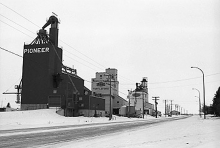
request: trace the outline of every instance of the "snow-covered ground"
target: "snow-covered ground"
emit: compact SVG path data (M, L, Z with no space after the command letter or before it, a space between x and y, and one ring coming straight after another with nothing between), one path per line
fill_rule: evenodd
M219 141L220 134L220 118L213 118L209 117L205 120L201 119L200 120L198 116L194 116L189 118L181 120L163 123L159 125L155 125L148 127L143 127L137 130L131 130L126 132L120 133L116 133L92 139L86 139L76 142L71 142L63 144L59 144L55 147L70 148L68 147L81 148L89 147L102 148L220 148L220 139Z
M113 118L110 122L108 117L97 117L99 118L91 117L67 117L61 116L56 113L56 109L42 109L40 110L19 111L5 112L0 112L0 130L16 129L27 128L44 127L53 126L66 125L87 124L97 123L114 122L126 121L137 120L142 120L142 118L132 118L113 116ZM149 119L155 119L155 118L151 116L147 116L144 118Z
M182 148L194 147L205 148L216 148L220 147L220 139L219 141L220 133L220 118L213 118L208 115L206 120L202 119L197 116L194 116L189 118L165 123L152 125L147 127L142 127L138 129L128 131L121 133L116 133L93 138L91 139L85 139L77 141L58 144L51 147L60 147L67 148L71 147L78 148L90 147L101 148L111 148L115 147L120 148L147 148L145 147L154 148L177 148L175 147ZM39 127L52 126L63 125L86 124L105 122L115 122L123 121L140 120L144 119L130 119L123 117L114 117L115 120L109 121L108 118L78 117L64 117L56 114L54 109L43 109L45 110L24 111L0 112L0 130L15 129ZM148 116L143 120L163 120L163 117L158 119Z

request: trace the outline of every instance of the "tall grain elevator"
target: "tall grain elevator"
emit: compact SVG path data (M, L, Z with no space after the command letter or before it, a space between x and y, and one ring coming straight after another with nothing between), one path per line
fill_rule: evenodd
M62 62L62 49L58 47L58 26L59 22L56 16L51 16L44 26L41 28L37 34L37 36L30 44L24 45L23 54L22 88L21 95L21 109L25 110L44 109L50 107L57 107L63 109L65 116L72 116L85 115L89 116L93 114L97 115L98 114L105 115L105 100L91 95L91 93L84 93L88 91L85 87L83 79L77 75L77 70L63 65ZM50 25L49 33L44 29Z
M23 54L23 60L22 83L21 106L21 110L33 109L46 108L48 103L48 97L55 91L60 81L60 76L62 72L62 49L58 47L58 26L59 22L56 16L51 16L44 26L41 28L37 34L37 36L30 44L24 45ZM45 29L45 28L50 25L49 35Z

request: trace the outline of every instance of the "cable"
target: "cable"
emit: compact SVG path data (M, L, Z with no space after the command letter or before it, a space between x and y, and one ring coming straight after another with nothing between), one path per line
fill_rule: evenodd
M105 66L102 65L97 62L84 54L79 51L68 44L61 40L60 41L62 42L79 53L89 59L102 67L106 68L105 67ZM92 63L85 60L76 55L75 55L72 53L66 50L64 50L71 54L88 63L100 69L103 69L93 64ZM39 26L35 24L28 19L24 17L23 16L12 9L4 5L6 7L14 12L23 18L24 18L36 26L40 27ZM2 15L0 15L7 19L19 26L32 33L33 33L33 32L24 27L8 18ZM20 32L30 37L32 37L23 32L17 29L6 23L4 24L6 24ZM123 78L128 80L134 82L134 81L127 78L123 76L119 75L120 76ZM86 66L87 65L80 63L85 66L90 68L90 69L94 70L94 69L88 66ZM71 59L73 60L72 57Z
M191 78L183 79L168 81L163 82L159 82L147 83L150 84L157 84L170 83L174 82L185 81L194 79L203 78L201 77L195 77ZM206 75L204 76L207 77L220 74L220 73L216 73L212 74ZM125 85L135 85L133 84L127 83L129 84L122 84Z
M197 84L192 84L188 85L183 85L177 86L167 87L163 87L149 88L147 89L155 89L168 88L172 88L183 87L195 85L199 85ZM1 49L7 52L15 55L22 58L24 57L20 55L8 50L4 48L0 47L0 49ZM220 73L217 73L208 75L206 76L210 76L220 74ZM220 80L216 80L218 81L214 81L206 82L207 83L211 83L220 81ZM91 81L87 80L84 79L84 81L91 83L93 83ZM28 59L30 61L35 62L39 64L37 61L35 61ZM128 95L122 92L118 91L119 92L122 94L126 95ZM188 79L192 79L194 78L190 78ZM121 85L123 85L122 83ZM53 47L54 49L54 46ZM59 59L60 61L60 58Z
M103 67L106 67L102 65L97 62L84 54L79 51L63 41L59 39L59 40L65 44L79 53L84 56L91 60L97 64ZM1 3L0 4L1 4L12 11L20 16L31 23L40 28L40 27L25 17L14 10L5 5ZM32 33L33 33L33 32L29 30L15 22L8 18L0 14L0 15L14 23L19 26ZM94 67L95 65L77 56L68 51L67 52L79 58L88 63L92 64ZM2 21L4 23L17 30L17 29ZM19 31L28 36L30 35L25 34L25 33L19 30L17 31Z
M23 18L36 26L40 28L40 27L25 17L17 12L11 8L10 8L7 6L1 3L0 4L2 5L9 9ZM61 40L60 41L62 42L79 53L83 55L89 59L100 65L104 67L104 66L100 64L94 60L90 58L84 54L79 51L68 44ZM19 26L32 33L33 33L33 32L22 26L8 18L0 14L0 15L14 23ZM83 59L78 56L77 56L70 52L66 50L64 50L71 54L90 64L96 67L97 67L97 66ZM20 32L30 37L32 37L23 32L17 29L6 23L2 21L4 23ZM83 65L85 66L84 63ZM99 66L98 68L100 68Z
M193 78L183 79L171 81L160 82L148 83L149 84L158 84L167 83L176 82L189 80L193 79L202 78L200 77L195 77ZM100 64L86 55L82 53L68 44L61 40L59 40L71 48L75 50L82 55L88 58L89 59L102 67L106 67L104 66L101 64ZM40 27L28 19L17 12L11 8L10 8L7 6L1 3L0 4L2 5L9 9L23 18L36 26L40 28ZM6 23L2 21L0 21L11 27L24 34L30 37L32 37L19 30ZM27 30L31 32L31 31L25 28L4 16L2 15L0 15L6 18L14 23ZM86 62L91 64L96 67L95 65L77 56L79 58ZM220 73L215 73L217 74L205 75L207 76L216 75ZM132 84L120 84L123 85L134 85ZM135 81L126 78L126 79L134 82ZM67 52L72 54L72 53L68 51ZM152 89L156 89L154 88L149 88ZM73 54L75 57L76 55ZM91 67L88 68L92 69ZM71 59L73 60L72 57ZM83 65L85 66L84 63ZM176 86L179 87L181 86ZM88 67L87 65L86 67ZM98 68L100 68L99 66ZM123 77L122 75L121 77Z
M183 79L170 81L160 82L148 83L149 84L159 84L166 83L175 82L184 81L188 80L202 78L200 77L195 77L193 78Z
M216 75L220 74L220 73L213 73L215 74L206 75L204 76L209 76Z
M5 24L18 31L32 38L32 37L25 33L19 30L8 24L1 20L0 21Z
M24 57L20 55L8 50L1 47L0 48L1 49L5 51L15 55L22 58Z
M173 88L182 87L186 87L194 85L199 85L198 82L197 84L183 85L176 86L168 87L162 87L150 88L147 89L155 89L168 88ZM220 80L216 80L218 81L213 81L205 82L207 85L207 83L211 83L220 81Z
M68 44L63 41L59 39L59 40L65 44L79 53L92 61L104 68L106 68L106 67L92 59L86 55L82 53L78 50L74 48ZM1 3L0 4L1 4L12 11L20 16L31 23L38 27L40 27L34 23L22 15L17 12L11 8L10 8L7 6ZM25 29L31 32L32 34L33 32L18 24L6 17L2 15L4 17L16 24ZM79 58L86 62L91 64L96 67L98 67L93 64L77 56ZM123 76L120 76L130 81L134 82L134 81L127 78ZM71 54L75 56L77 55L75 55L70 52L66 50L64 50ZM28 35L26 34L22 32L23 34ZM11 27L15 29L15 28L11 26ZM101 69L100 67L97 68Z
M31 36L29 36L29 35L0 20L2 22L11 27L14 29L32 38ZM67 51L69 53L81 59L82 60L93 65L94 67L95 65L73 54L72 53ZM25 29L25 30L28 30L29 32L34 33L22 26L7 18L8 20L12 21L12 22ZM88 66L87 66L84 64L81 63L83 65L93 70L95 70L92 68ZM68 55L67 57L68 57L73 60L72 58L69 57ZM3 15L2 16L4 17ZM1 15L1 14L0 15ZM5 18L6 18L6 17ZM19 55L20 56L20 55ZM66 56L66 55L65 55ZM22 57L22 56L21 57ZM80 62L79 62L80 63ZM96 71L96 70L95 71Z
M36 26L39 27L39 26L34 23L20 14L11 8L7 6L0 2L0 4L12 11L26 20Z
M65 44L79 53L89 59L102 67L106 68L104 67L106 66L104 66L92 59L86 55L82 53L68 44L63 41L59 39L59 40ZM69 53L70 53L70 52L66 51ZM73 53L71 53L71 54L72 54ZM92 63L92 65L93 65L93 64ZM100 67L99 66L99 68L100 68Z
M17 81L10 86L4 93L6 93L10 88L16 84L17 84L18 81L21 80L21 76Z
M66 50L64 50L71 54L75 56L76 57L77 57L82 60L96 67L100 69L100 67L98 67L95 65L83 59L76 55L75 55L72 53ZM65 54L65 56L66 56L66 55Z
M91 69L92 70L96 71L96 70L80 62L66 55L65 56L72 60L77 62Z
M1 14L0 13L1 16L12 22L17 25L30 32L34 34L35 34L35 33L31 31L17 23L10 19L6 17Z

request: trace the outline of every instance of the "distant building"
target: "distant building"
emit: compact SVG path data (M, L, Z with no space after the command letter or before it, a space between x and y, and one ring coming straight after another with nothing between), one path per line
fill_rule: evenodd
M79 95L78 103L79 109L78 111L80 116L92 117L105 116L105 99L101 98L103 97L97 96L92 95L92 93L88 88L84 87L85 88L85 92L84 95Z
M128 105L128 101L117 95L115 95L113 99L113 114L115 115L119 115L119 111L122 106L127 105Z
M111 113L119 114L119 110L121 106L125 105L127 101L119 96L118 94L119 90L119 82L117 78L117 69L112 68L108 68L105 72L97 72L95 78L92 78L92 91L93 95L101 95L105 100L105 114L107 114L107 116L110 112L110 105L111 107Z
M128 96L128 97L130 100L130 104L131 106L135 106L135 111L136 109L137 114L143 114L143 112L146 114L152 115L153 113L154 105L150 103L149 102L148 97L148 93L147 78L145 77L144 76L143 81L142 79L140 86L137 82L136 84L136 88L135 90L130 92Z
M154 105L148 102L145 102L145 113L149 115L153 115L154 107Z
M172 115L180 115L180 112L175 110L174 110L169 113Z

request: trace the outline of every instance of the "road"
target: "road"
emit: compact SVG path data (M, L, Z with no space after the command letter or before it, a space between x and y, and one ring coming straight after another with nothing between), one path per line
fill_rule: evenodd
M80 125L58 126L52 127L34 128L24 129L8 130L4 130L0 131L0 142L1 140L0 147L3 148L15 148L34 147L38 147L51 145L59 143L73 141L80 140L84 138L92 138L108 134L119 132L123 132L127 130L135 130L135 128L138 128L143 126L147 127L148 126L156 126L165 122L169 122L174 120L178 120L181 118L167 118L163 120L154 120L150 121L146 120L134 121L118 122L102 123L94 124Z

